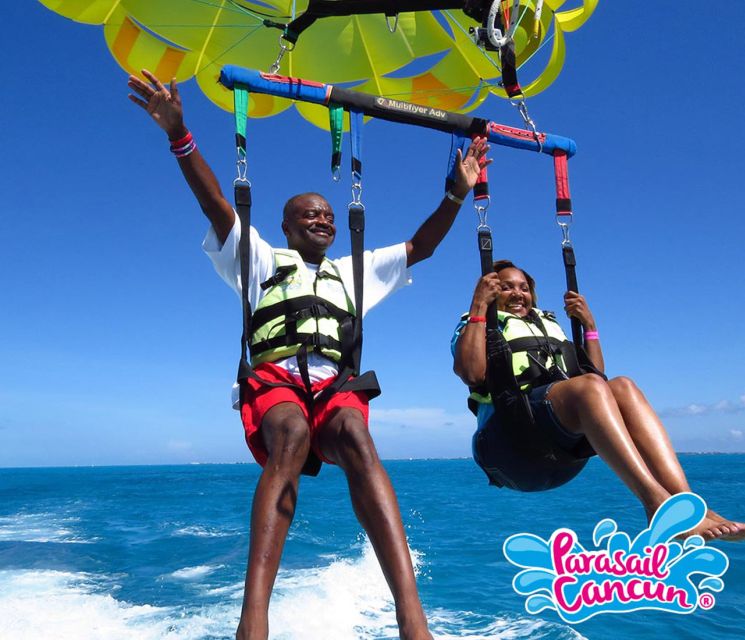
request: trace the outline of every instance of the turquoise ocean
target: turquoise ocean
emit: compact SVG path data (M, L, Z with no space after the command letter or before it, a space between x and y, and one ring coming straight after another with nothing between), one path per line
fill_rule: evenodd
M184 640L232 638L241 605L251 499L259 468L254 464L26 469L0 469L0 639L47 638L85 640ZM412 460L384 462L397 491L416 571L421 596L435 637L445 639L588 638L592 639L745 638L745 543L714 543L729 556L730 564L714 608L683 615L649 611L600 615L578 625L565 624L554 611L531 616L510 584L518 569L506 561L501 548L507 535L529 531L547 539L559 527L572 528L589 548L594 525L603 518L612 518L633 537L646 525L640 506L600 460L593 460L578 479L552 492L525 495L489 487L481 471L469 460ZM325 467L318 478L303 478L296 516L287 543L270 610L271 638L286 640L370 640L397 637L392 600L370 545L353 515L343 474L337 468ZM681 455L693 489L725 516L745 519L745 455Z

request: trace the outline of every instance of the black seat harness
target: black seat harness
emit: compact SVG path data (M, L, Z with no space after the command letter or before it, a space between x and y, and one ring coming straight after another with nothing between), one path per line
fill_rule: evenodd
M567 341L553 343L536 313L529 319L539 328L545 339L546 349L552 355L560 354L565 367L565 373L555 366L547 370L537 359L529 357L531 366L525 378L518 381L514 373L512 348L503 335L498 319L496 303L491 303L486 312L486 352L487 362L486 381L483 387L470 389L482 395L490 394L495 411L495 420L477 432L474 444L477 460L493 485L524 491L546 490L563 484L578 474L594 452L584 440L573 451L567 451L556 443L551 435L537 426L527 394L520 390L526 381L539 385L587 373L604 374L595 368L583 347L581 323L572 317L573 349ZM554 155L557 192L557 216L564 235L562 250L568 289L577 292L574 252L568 237L568 228L572 215L565 154L558 152ZM479 190L488 207L488 189L485 170L479 180L485 185L474 189L474 200L479 219L477 234L482 277L494 271L492 250L493 246L491 230L486 223L486 206L479 204ZM475 414L476 403L472 401L469 406ZM516 351L525 346L515 342Z
M339 391L364 391L371 400L381 393L374 370L359 375L361 359L364 265L364 206L360 201L362 164L360 160L362 113L350 111L350 130L352 142L353 200L349 205L349 221L354 292L354 315L317 296L305 296L281 302L253 313L248 295L250 278L251 185L246 176L246 125L248 92L246 87L234 87L238 176L234 182L235 207L241 226L239 253L241 281L242 316L241 354L236 378L240 388L240 403L245 401L248 379L255 379L265 386L290 387L299 391L310 411L315 403L323 402ZM268 382L256 373L252 367L249 352L259 353L267 349L299 343L301 347L296 354L303 384ZM339 372L333 383L314 396L311 390L307 358L308 351L319 350L322 346L340 350ZM298 321L309 317L333 317L340 321L340 341L315 333L298 335L296 328ZM253 345L250 342L254 326L259 326L283 315L288 319L284 334ZM282 266L277 269L272 277L259 285L264 290L280 283L296 270L296 266ZM322 464L314 452L310 451L302 471L306 475L317 475ZM338 277L320 271L316 277Z

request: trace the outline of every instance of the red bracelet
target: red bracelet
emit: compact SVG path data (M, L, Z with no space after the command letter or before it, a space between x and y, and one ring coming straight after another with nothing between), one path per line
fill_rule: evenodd
M181 138L177 140L169 140L172 150L176 148L182 147L192 141L193 137L191 132L187 131L187 133Z
M191 154L197 147L195 142L191 133L187 131L187 134L180 139L175 141L171 141L170 150L177 158L183 158Z
M484 316L470 316L466 319L468 323L485 323L486 321L486 317Z

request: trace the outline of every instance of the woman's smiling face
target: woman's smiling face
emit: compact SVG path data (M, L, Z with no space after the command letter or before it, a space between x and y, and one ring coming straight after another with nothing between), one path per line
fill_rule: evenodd
M531 310L533 305L533 301L528 282L523 273L520 269L508 267L499 271L500 289L497 299L497 306L499 310L511 313L520 317L526 316Z

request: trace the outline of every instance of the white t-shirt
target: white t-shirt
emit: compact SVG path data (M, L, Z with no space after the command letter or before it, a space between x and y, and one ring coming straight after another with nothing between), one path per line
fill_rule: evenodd
M395 291L411 283L410 271L406 265L407 259L405 242L364 253L363 316L372 308ZM240 220L236 214L234 225L222 246L211 226L201 246L211 260L218 274L241 298L239 243L241 231ZM252 309L256 309L260 300L267 293L258 286L274 275L275 263L272 247L260 237L258 231L252 226L250 230L250 276L248 296ZM321 381L338 374L338 367L335 362L314 352L308 355L308 369L311 382ZM354 300L354 288L351 256L330 260L337 268L350 299ZM295 356L272 363L287 370L301 381L297 360ZM238 384L233 385L233 407L239 409ZM306 263L306 267L313 273L319 266Z

